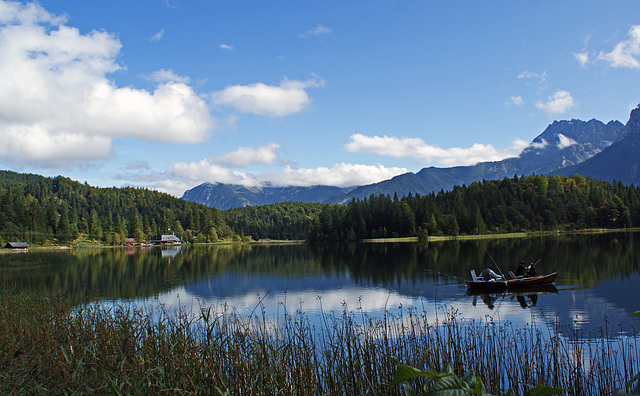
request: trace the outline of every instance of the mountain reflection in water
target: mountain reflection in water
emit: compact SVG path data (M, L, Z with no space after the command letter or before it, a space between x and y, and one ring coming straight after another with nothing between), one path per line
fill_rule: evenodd
M411 309L433 319L447 311L455 311L458 316L471 320L488 320L551 327L558 323L582 334L586 337L604 327L610 332L637 335L640 319L628 314L640 310L636 295L640 287L640 260L634 246L638 241L640 233L613 233L607 234L420 243L348 244L317 247L304 245L252 246L196 246L168 251L159 248L139 249L76 249L68 251L44 252L33 251L22 255L0 255L0 278L38 292L65 296L78 303L99 299L116 302L148 303L157 300L168 306L181 304L198 309L201 305L218 307L225 304L240 313L262 312L266 315L302 311L311 317L330 312L366 313L369 317L379 317L388 312L394 315ZM479 270L494 259L504 273L513 269L518 261L534 262L539 259L538 273L559 272L554 290L515 294L509 292L495 294L467 295L465 283L470 269Z

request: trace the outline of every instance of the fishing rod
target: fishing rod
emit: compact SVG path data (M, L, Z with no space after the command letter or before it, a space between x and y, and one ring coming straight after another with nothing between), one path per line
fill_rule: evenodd
M502 276L502 277L506 279L506 278L501 270L497 264L487 250L486 248L485 251Z

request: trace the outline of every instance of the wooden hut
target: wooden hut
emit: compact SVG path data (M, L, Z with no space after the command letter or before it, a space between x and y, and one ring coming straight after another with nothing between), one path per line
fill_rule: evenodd
M5 248L16 249L26 249L30 247L28 243L24 242L8 242L5 246Z

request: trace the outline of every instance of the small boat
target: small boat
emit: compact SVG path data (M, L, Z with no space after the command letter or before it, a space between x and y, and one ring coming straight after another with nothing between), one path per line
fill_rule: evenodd
M513 290L535 286L551 284L557 278L557 271L550 274L532 277L526 277L507 280L485 281L473 276L476 274L472 271L472 276L474 280L466 282L468 291L494 291Z

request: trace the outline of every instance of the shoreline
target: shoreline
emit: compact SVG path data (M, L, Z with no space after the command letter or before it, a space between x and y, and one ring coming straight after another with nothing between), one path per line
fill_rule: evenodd
M488 234L468 235L446 236L428 236L427 238L413 237L381 238L370 238L357 241L346 241L337 243L404 243L429 242L481 240L555 236L566 235L620 233L635 232L640 231L640 227L632 227L623 229L607 229L599 228L595 229L573 230L569 231L565 230ZM307 240L280 240L266 239L262 240L241 242L227 241L173 245L171 246L260 246L283 245L296 245L307 244ZM135 248L164 247L161 245L135 245L131 246L115 245L106 245L98 243L92 243L82 242L80 243L64 245L34 246L30 246L26 251L36 250L40 251L45 250L65 250L83 248ZM13 253L24 253L25 249L20 249L0 248L0 254Z

